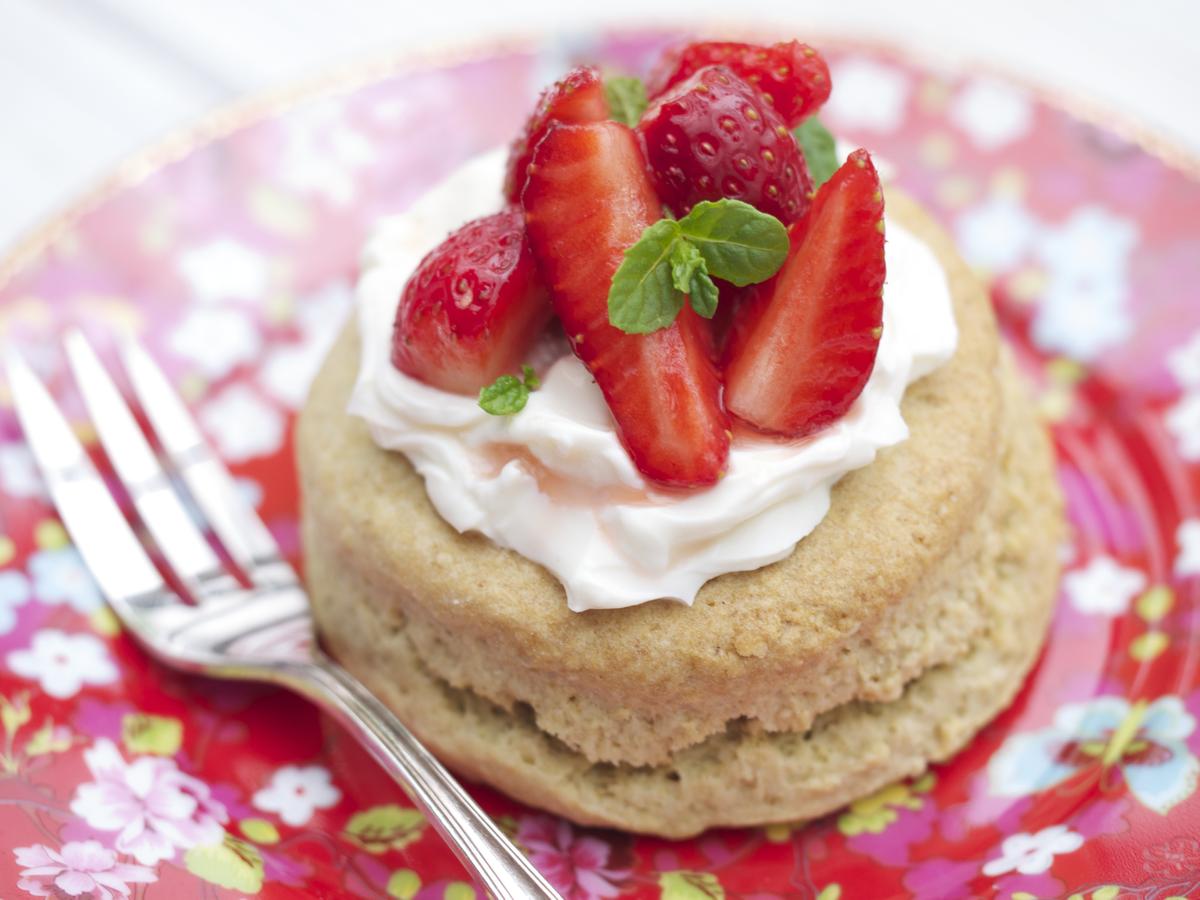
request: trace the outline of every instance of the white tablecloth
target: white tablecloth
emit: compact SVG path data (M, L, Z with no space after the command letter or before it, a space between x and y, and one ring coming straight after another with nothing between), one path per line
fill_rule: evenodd
M164 133L237 96L277 86L329 65L400 49L517 31L590 29L608 24L732 21L732 8L742 19L786 23L785 31L801 37L822 32L846 33L907 44L959 65L983 64L1019 73L1024 79L1089 98L1200 153L1200 51L1200 4L1192 0L1009 0L1005 4L938 0L740 0L735 4L713 0L613 0L586 5L555 0L444 0L440 3L386 0L211 0L198 4L142 0L0 0L0 250L96 180L121 158Z

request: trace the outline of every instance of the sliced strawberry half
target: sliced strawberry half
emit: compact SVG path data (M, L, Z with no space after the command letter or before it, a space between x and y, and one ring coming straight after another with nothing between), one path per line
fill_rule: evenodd
M598 69L582 65L572 70L559 81L543 92L534 111L510 151L504 188L506 199L510 202L518 202L525 183L526 170L535 148L553 123L559 122L570 124L604 121L609 115L609 107Z
M391 360L398 369L433 386L450 391L469 394L494 381L499 375L517 370L530 347L544 329L553 313L527 241L521 207L511 206L501 212L470 222L448 237L422 260L403 290L395 316Z
M645 172L645 165L633 132L619 122L603 123L553 127L536 149L523 196L527 232L554 307L576 353L596 379L633 461L646 478L666 486L687 487L713 484L725 470L730 445L729 424L720 402L720 382L711 359L707 324L686 307L672 326L647 334L626 334L608 323L608 287L626 249L638 241L644 229L661 217L660 204Z
M767 46L735 42L696 42L668 51L650 81L648 94L653 99L708 65L720 65L728 67L767 97L788 127L794 127L824 104L832 90L828 65L817 51L805 44L794 40Z
M843 416L862 391L874 367L882 328L882 292L885 276L882 191L868 152L859 148L818 192L807 216L790 229L791 247L787 261L773 280L760 286L736 323L727 346L725 368L725 404L733 415L760 430L798 438L823 428Z
M637 125L654 185L661 199L678 215L685 215L696 202L727 197L744 201L788 224L801 216L808 207L812 184L803 155L786 125L764 97L730 69L719 65L702 69L655 100Z

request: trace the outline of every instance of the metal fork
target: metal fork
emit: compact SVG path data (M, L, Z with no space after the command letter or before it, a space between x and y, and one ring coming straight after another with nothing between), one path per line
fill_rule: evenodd
M132 341L124 343L122 355L130 381L168 459L226 551L251 583L248 589L229 571L195 522L110 376L82 334L72 331L65 339L68 360L102 445L146 529L193 604L186 603L163 579L44 385L15 351L6 360L16 412L64 525L114 611L129 632L159 661L171 667L214 677L269 682L287 687L314 701L345 724L396 779L460 858L497 900L560 897L534 867L400 721L356 679L324 654L316 643L308 597L261 520L239 494L228 471L206 443L181 400L147 352Z

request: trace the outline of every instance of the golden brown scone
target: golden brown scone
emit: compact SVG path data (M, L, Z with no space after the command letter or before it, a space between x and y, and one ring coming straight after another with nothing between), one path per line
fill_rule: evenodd
M357 336L352 325L335 346L311 392L297 431L308 577L321 633L333 652L388 703L435 749L463 771L533 803L585 821L678 836L715 824L745 824L817 815L953 752L1008 701L1037 652L1053 599L1059 510L1046 443L1009 368L1002 366L990 302L946 238L915 204L891 191L889 214L930 243L948 272L960 334L956 357L907 391L902 409L912 436L837 484L827 518L786 559L756 571L722 576L704 586L692 608L663 600L628 609L571 613L559 583L539 566L474 534L460 535L438 517L405 457L376 448L362 423L343 412L357 369Z

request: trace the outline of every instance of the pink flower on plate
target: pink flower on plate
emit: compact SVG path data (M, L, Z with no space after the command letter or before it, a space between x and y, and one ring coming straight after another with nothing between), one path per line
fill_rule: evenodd
M157 877L153 870L143 866L118 862L116 853L93 840L66 843L58 852L42 844L13 849L17 864L24 867L20 873L19 888L37 897L72 897L85 896L100 900L113 900L118 896L127 897L130 893L129 883L149 883L157 881Z
M577 836L569 823L546 816L533 816L522 819L517 836L519 842L528 849L533 864L567 900L592 900L617 896L621 890L615 883L626 878L630 872L607 868L611 849L607 843L597 838Z
M221 843L227 814L223 805L212 797L209 787L199 780L178 770L174 759L146 756L127 764L111 740L100 739L83 755L95 781L79 785L71 804L71 810L97 830L118 832L115 843L116 850L132 855L143 866L174 858L177 849Z

